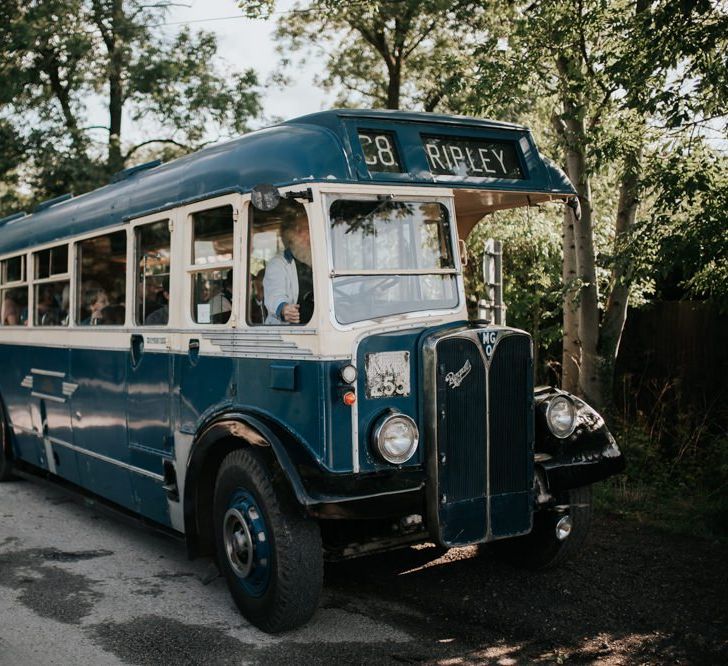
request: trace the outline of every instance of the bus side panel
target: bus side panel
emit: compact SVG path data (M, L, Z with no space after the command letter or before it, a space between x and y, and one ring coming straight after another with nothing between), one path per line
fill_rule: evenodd
M37 466L46 467L44 450L41 442L35 433L30 404L31 384L30 370L32 363L34 348L20 345L6 344L0 346L0 391L14 435L14 454L20 459Z
M35 346L29 348L29 356L25 361L30 364L29 372L32 376L33 392L28 398L31 409L31 417L42 434L39 439L45 450L47 467L57 475L76 484L81 483L76 452L67 445L73 441L70 406L70 398L75 390L75 385L70 379L70 352L66 349Z
M171 374L174 356L167 351L147 350L132 364L130 353L127 371L127 426L130 463L135 467L161 477L164 473L164 460L173 460L173 436L171 412L174 393ZM138 512L148 518L168 526L170 522L169 502L161 480L137 472L132 474L132 480ZM145 336L145 341L151 336Z
M187 355L178 355L176 359L175 377L179 377L179 428L185 433L194 434L201 421L216 411L228 409L251 409L268 416L293 432L304 441L316 459L325 463L325 427L326 399L322 398L324 363L313 361L246 358L232 359L219 356L200 356L194 361ZM345 445L350 451L350 435Z
M88 453L79 453L79 463L82 485L92 492L135 511L138 504L134 498L131 472L125 465L129 465L129 451L127 443L126 414L126 368L128 351L117 349L103 349L100 343L100 348L74 348L71 353L71 365L73 380L78 387L72 398L74 444ZM101 344L108 331L99 331L97 336Z

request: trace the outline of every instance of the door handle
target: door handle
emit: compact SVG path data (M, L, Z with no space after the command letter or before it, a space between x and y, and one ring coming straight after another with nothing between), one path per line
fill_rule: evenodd
M143 335L135 334L131 334L131 364L133 368L136 368L140 363L144 350L144 339Z
M192 365L196 365L199 357L200 343L199 339L190 339L188 345L188 354L190 361Z

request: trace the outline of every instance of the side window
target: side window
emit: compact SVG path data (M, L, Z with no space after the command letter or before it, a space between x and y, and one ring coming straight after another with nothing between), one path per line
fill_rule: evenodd
M107 326L124 324L126 309L125 303L126 285L126 231L120 231L78 242L78 290L76 310L76 323L83 326L88 325Z
M169 220L164 220L135 228L136 294L135 321L136 325L161 326L168 324L169 315L170 239Z
M22 255L0 261L0 326L13 326L28 325L28 291L26 269L26 258Z
M192 264L188 269L191 278L192 308L192 319L196 324L226 324L230 319L233 299L232 294L234 281L233 258L233 235L234 231L233 210L230 205L192 214Z
M68 244L40 251L33 254L34 268L33 278L34 296L34 315L33 322L35 326L65 326L69 325L70 292L69 256Z
M282 200L276 208L268 212L263 212L250 207L248 277L247 319L249 325L305 325L311 320L314 308L313 281L309 222L303 205L294 201Z

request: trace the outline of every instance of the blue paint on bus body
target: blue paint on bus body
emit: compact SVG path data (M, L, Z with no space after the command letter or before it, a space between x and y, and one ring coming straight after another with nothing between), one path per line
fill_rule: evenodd
M52 206L35 214L5 222L0 235L0 255L90 231L116 225L127 219L225 192L246 192L259 183L271 183L279 187L314 182L417 184L427 186L447 186L556 194L574 194L573 187L560 169L540 156L528 129L517 125L434 114L377 111L332 110L305 116L213 146L176 160L132 175L124 180ZM516 141L527 179L490 178L483 182L468 180L443 183L435 180L430 172L421 138L422 133L446 136ZM383 129L396 132L404 151L405 172L400 174L369 173L357 135L357 129Z
M175 460L174 444L177 433L197 435L203 424L222 412L251 412L285 429L324 473L344 473L352 471L351 408L341 403L338 371L342 362L302 360L285 360L202 356L193 364L187 354L146 352L137 367L131 368L129 352L98 349L44 349L36 346L0 345L0 358L8 370L0 375L0 388L14 432L15 452L18 458L46 470L53 469L45 454L44 437L53 438L52 450L56 452L56 473L61 477L153 520L169 525L167 502L162 483L164 460ZM275 382L282 366L293 369L294 383L281 388ZM35 367L64 376L48 377L31 373ZM72 395L64 397L63 384L76 386ZM24 377L33 375L33 387L23 386ZM146 471L159 478L151 478L129 468Z

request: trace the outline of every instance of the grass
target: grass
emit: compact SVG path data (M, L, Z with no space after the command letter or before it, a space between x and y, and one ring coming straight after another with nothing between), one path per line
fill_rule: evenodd
M721 419L711 420L709 428L694 428L695 421L684 414L674 420L675 427L658 429L640 419L624 422L616 429L615 436L627 458L627 469L625 473L597 485L595 489L595 505L597 509L617 514L676 533L728 542L728 434L720 427ZM700 423L705 424L705 415L700 413Z

